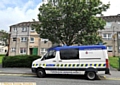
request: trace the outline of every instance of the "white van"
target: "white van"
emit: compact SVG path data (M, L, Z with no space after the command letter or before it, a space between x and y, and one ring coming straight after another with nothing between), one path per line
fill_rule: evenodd
M42 57L41 58L34 61L33 60L32 67L32 72L37 73L35 74L39 77L45 77L46 74L81 74L85 75L88 79L92 80L96 78L98 74L109 74L109 67L108 56L106 46L102 45L91 45L87 46L61 46L50 48L46 54Z

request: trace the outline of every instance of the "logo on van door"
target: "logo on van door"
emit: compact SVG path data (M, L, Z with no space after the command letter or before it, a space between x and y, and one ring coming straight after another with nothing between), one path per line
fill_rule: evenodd
M87 54L88 54L87 50L86 53Z
M89 54L93 54L93 52L89 52L87 51L84 53Z

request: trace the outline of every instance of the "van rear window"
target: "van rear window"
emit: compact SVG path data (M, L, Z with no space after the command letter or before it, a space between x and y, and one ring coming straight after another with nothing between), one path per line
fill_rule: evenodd
M61 49L60 52L60 58L63 60L68 60L75 59L79 59L79 49L75 49L71 48L73 49Z

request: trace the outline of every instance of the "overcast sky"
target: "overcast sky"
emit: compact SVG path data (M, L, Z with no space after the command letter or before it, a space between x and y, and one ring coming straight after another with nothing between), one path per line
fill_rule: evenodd
M42 0L0 0L0 30L3 30L1 29L8 31L9 31L9 26L15 24L26 21L32 21L32 19L36 19L37 20L38 9L40 5ZM120 13L119 8L120 10L120 0L102 0L104 4L105 3L108 3L110 1L111 6L110 7L107 11L107 12L104 13L105 16L112 15L116 15Z

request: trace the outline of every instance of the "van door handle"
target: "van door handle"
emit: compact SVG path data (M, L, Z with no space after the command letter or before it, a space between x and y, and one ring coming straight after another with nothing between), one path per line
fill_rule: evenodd
M59 60L59 62L62 62L62 60Z
M54 59L53 62L56 62Z

